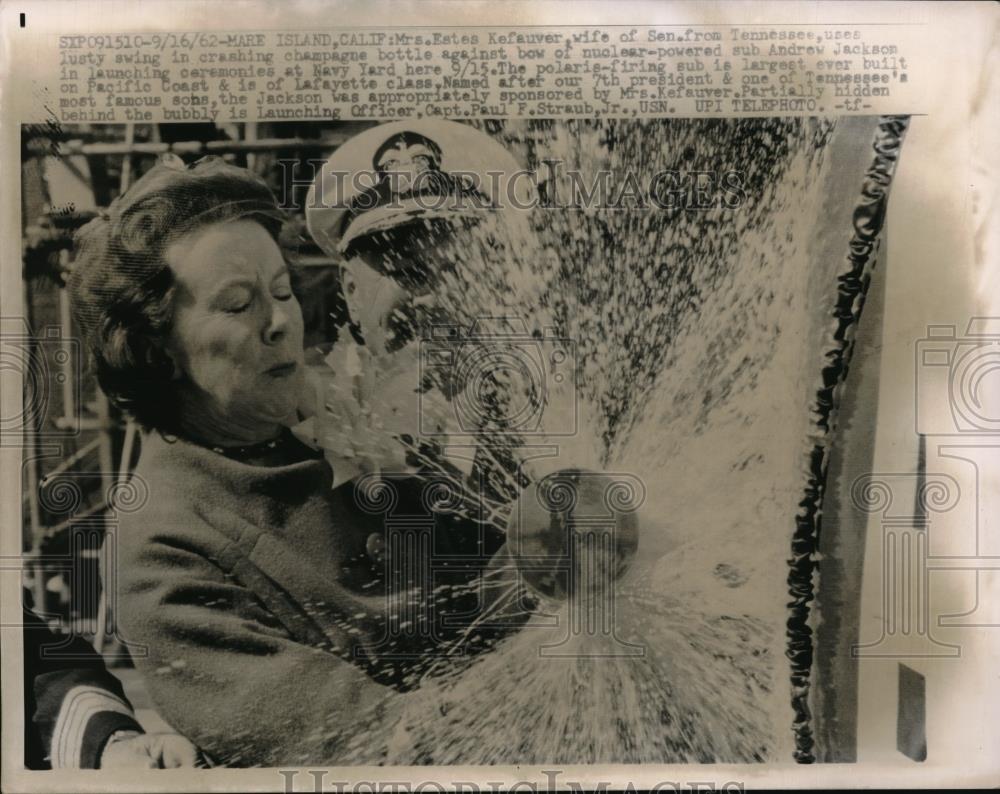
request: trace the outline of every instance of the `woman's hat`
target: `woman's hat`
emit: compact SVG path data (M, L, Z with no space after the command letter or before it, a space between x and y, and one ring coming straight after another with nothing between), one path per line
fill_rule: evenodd
M347 256L352 243L360 238L420 221L476 219L486 213L510 207L524 209L531 206L534 190L533 179L508 150L484 132L463 124L438 119L387 123L366 130L339 147L320 168L306 200L306 220L309 231L319 246L331 256Z

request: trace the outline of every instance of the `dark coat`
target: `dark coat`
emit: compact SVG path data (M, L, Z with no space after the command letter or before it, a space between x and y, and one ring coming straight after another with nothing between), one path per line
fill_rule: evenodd
M319 454L303 446L300 461L281 466L252 466L182 440L166 440L156 433L145 436L133 488L147 494L146 503L121 517L118 612L124 637L163 717L218 762L234 765L329 764L342 759L348 736L362 714L376 721L390 720L401 690L413 685L427 669L428 649L457 631L439 627L429 631L419 625L440 616L397 596L415 581L411 555L399 551L431 545L438 561L434 580L470 591L453 612L469 614L469 598L485 603L474 582L496 544L464 529L461 533L411 498L398 499L388 511L373 492L361 499L354 484L331 489L331 470ZM389 562L374 564L370 554L373 536L388 539ZM377 764L380 751L374 742L369 757L350 760Z

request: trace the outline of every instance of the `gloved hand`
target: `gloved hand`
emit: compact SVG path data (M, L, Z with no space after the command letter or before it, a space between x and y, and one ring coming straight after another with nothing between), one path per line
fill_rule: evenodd
M193 744L181 735L174 733L142 734L131 731L121 731L112 735L102 752L99 765L101 769L117 768L122 769L163 769L202 766L204 765L199 752Z

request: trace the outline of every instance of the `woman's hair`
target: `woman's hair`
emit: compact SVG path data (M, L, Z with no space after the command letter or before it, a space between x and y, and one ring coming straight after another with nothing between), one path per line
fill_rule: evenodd
M177 401L173 397L173 364L163 349L172 322L173 274L164 258L167 248L181 236L211 224L240 219L254 220L266 228L277 242L283 218L273 194L264 181L246 169L230 165L216 157L204 158L187 168L177 156L169 156L151 169L111 205L108 211L81 228L75 239L75 257L68 284L75 319L91 355L98 382L110 401L146 428L175 433L177 428Z

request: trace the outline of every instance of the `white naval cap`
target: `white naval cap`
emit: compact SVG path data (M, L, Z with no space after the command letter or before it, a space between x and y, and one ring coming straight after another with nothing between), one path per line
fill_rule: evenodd
M516 159L510 151L486 133L465 124L443 120L424 119L386 123L366 130L339 147L320 168L306 200L306 221L310 233L318 245L330 255L344 257L354 240L418 221L471 219L502 209L524 210L531 207L535 194L535 179Z

